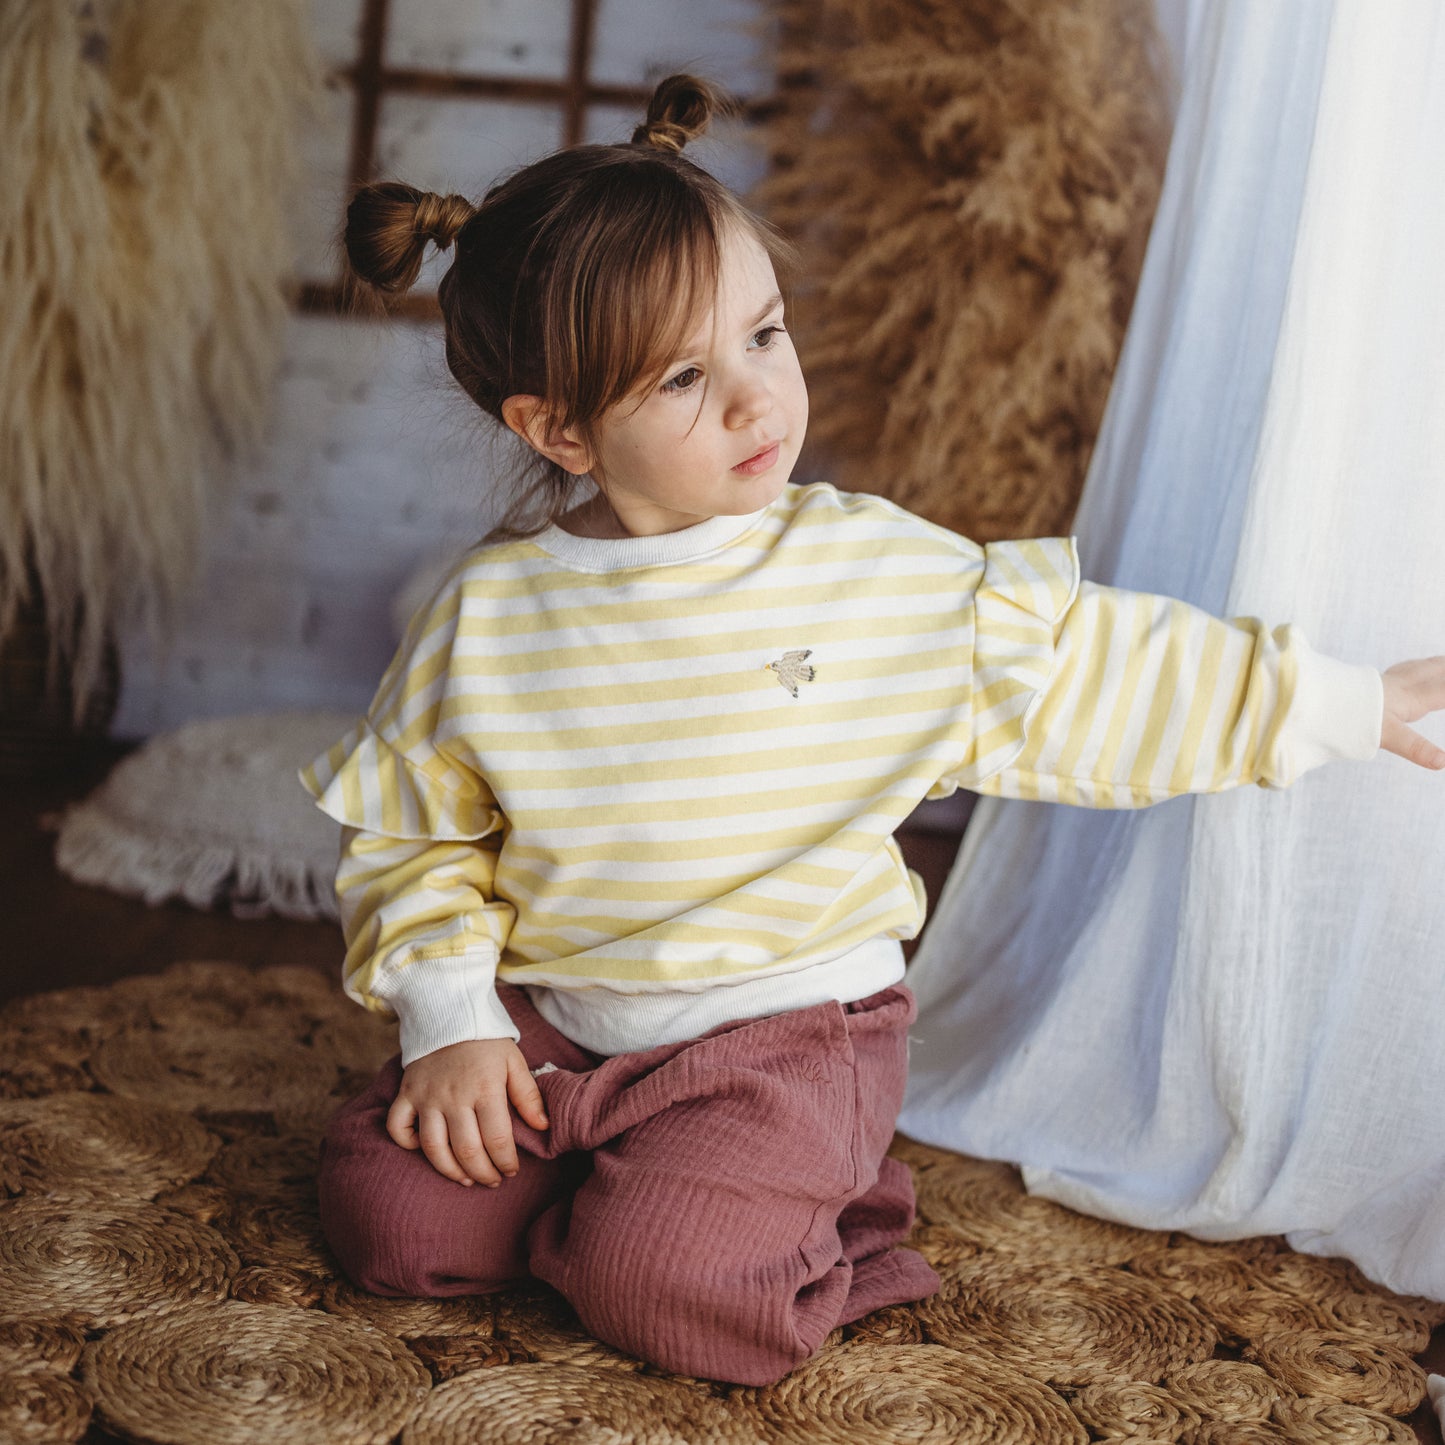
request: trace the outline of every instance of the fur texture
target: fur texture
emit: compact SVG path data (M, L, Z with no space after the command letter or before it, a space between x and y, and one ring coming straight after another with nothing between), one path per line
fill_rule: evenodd
M798 339L813 398L812 437L840 486L878 492L979 540L1064 531L1075 507L1122 337L1162 176L1168 126L1161 49L1147 0L773 0L780 31L778 106L762 128L774 170L753 198L802 248L805 265L797 300Z
M50 619L54 654L68 654L78 711L95 681L107 630L139 622L157 636L193 574L205 494L229 458L260 442L284 322L294 243L286 222L290 184L298 175L296 106L316 94L320 74L300 0L92 0L30 0L0 8L0 286L5 318L0 330L0 639L30 589L28 557Z

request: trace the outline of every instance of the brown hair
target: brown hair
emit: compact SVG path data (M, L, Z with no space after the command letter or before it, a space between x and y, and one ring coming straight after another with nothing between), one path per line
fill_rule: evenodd
M795 262L791 245L717 180L681 155L684 146L704 131L713 114L732 109L720 90L690 75L674 75L660 82L629 144L576 146L553 153L496 184L475 209L461 195L440 196L390 181L359 189L349 207L343 242L353 275L385 292L402 292L416 280L427 243L457 250L439 288L448 367L482 411L501 422L503 400L516 394L539 396L553 425L583 432L641 386L657 381L716 292L721 236L729 225L743 226L765 247L784 286ZM536 453L510 507L486 540L535 534L560 516L573 501L578 478Z

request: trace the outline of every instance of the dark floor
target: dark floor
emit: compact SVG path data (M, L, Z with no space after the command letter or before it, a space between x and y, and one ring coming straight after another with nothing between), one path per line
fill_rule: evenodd
M343 951L338 928L330 924L293 922L275 918L240 921L225 913L201 912L176 903L152 908L132 899L72 883L53 867L53 836L41 825L43 816L84 795L99 782L123 751L115 744L92 748L62 773L26 778L0 777L0 914L9 920L8 936L0 948L0 1000L48 989L110 982L130 974L157 972L176 960L214 958L254 965L277 962L302 963L329 971L338 968Z
M239 920L224 912L201 912L177 903L156 907L70 882L52 864L53 838L41 819L95 787L124 750L117 743L94 746L63 770L44 776L0 777L0 915L9 919L9 936L0 949L0 1001L49 989L110 982L131 974L156 972L177 961L209 958L249 964L299 963L330 972L339 969L343 951L339 929L333 924L293 922L275 918ZM930 898L937 899L956 852L958 837L906 826L897 835L906 861L922 875ZM1423 1405L1410 1419L1419 1441L1445 1445L1429 1405ZM1445 1373L1445 1331L1441 1329L1420 1361L1428 1370ZM87 1440L111 1439L96 1429Z

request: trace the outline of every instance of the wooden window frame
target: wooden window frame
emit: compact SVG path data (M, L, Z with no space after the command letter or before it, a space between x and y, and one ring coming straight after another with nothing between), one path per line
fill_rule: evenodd
M627 107L642 113L651 94L651 88L597 84L590 77L598 0L572 0L567 75L555 80L387 66L384 59L391 14L391 0L363 0L358 60L337 74L354 88L347 197L377 177L377 142L381 102L387 93L559 105L562 116L562 145L575 145L583 140L589 107L600 104ZM303 312L336 315L347 315L350 307L340 280L330 282L306 281L298 287L297 306ZM417 320L439 320L440 312L434 294L402 296L387 308L390 314Z

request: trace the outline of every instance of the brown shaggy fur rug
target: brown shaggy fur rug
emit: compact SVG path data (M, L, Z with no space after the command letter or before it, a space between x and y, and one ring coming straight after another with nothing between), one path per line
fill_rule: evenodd
M773 166L753 200L802 247L804 263L795 305L799 346L812 393L814 458L841 487L877 492L978 540L1064 531L1075 507L1127 320L1162 174L1169 127L1159 41L1147 0L777 0L779 92L761 129Z

